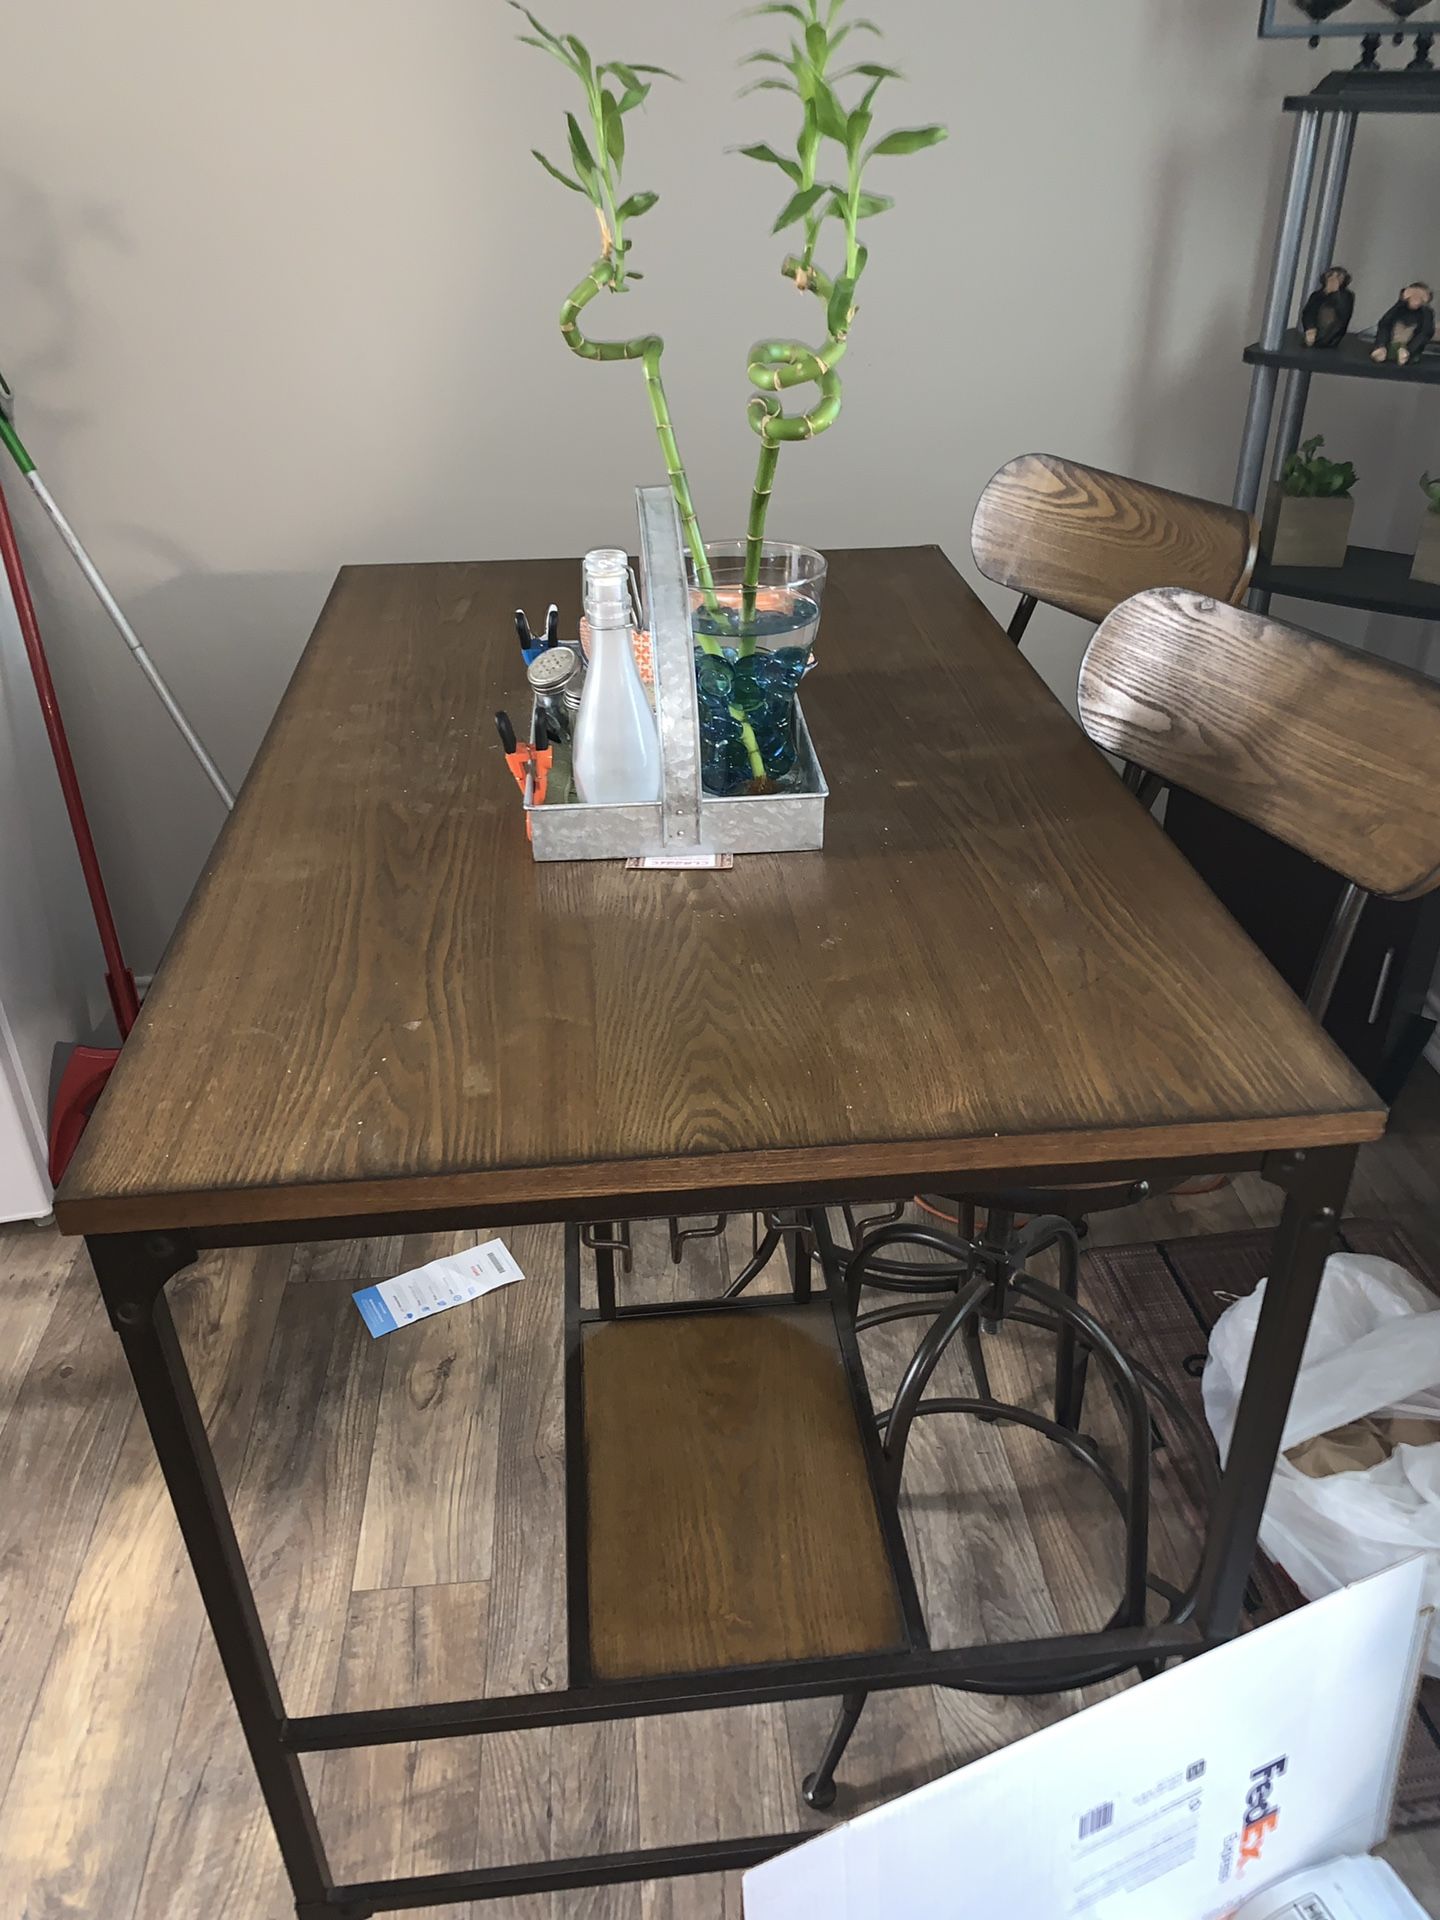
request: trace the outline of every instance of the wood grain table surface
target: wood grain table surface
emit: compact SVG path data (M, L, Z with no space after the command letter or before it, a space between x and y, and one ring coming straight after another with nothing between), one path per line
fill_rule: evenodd
M371 566L342 571L56 1201L66 1232L233 1228L470 1209L477 1221L588 1217L890 1184L1222 1155L1370 1140L1384 1131L1381 1106L1136 802L936 547L836 552L806 709L832 791L823 853L739 858L732 872L628 873L619 863L533 865L491 716L524 707L512 609L577 598L578 561Z

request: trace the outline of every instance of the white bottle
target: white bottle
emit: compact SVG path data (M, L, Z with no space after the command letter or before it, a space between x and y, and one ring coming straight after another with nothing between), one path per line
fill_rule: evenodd
M656 723L634 660L628 558L620 549L599 549L587 554L584 564L584 606L589 624L589 663L574 734L573 769L578 796L585 804L632 804L658 801L661 793L661 761Z

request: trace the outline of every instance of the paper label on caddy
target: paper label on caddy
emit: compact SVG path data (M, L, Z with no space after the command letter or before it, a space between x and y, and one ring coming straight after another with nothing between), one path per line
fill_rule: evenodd
M734 856L730 853L697 853L627 857L625 864L628 871L658 870L733 870Z
M419 1268L355 1292L353 1298L373 1338L378 1337L524 1278L521 1268L503 1242L494 1239L462 1253L438 1259Z

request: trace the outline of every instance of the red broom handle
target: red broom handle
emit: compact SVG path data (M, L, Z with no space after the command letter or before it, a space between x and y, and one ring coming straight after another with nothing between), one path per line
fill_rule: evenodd
M104 956L108 991L122 1041L127 1037L139 1015L139 999L133 975L126 964L103 879L78 780L4 492L0 486L0 554L16 608L19 623Z

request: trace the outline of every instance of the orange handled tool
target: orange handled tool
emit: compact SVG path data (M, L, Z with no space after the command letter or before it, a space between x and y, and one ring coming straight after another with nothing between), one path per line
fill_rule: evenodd
M495 716L497 730L507 764L523 797L528 779L533 769L532 805L544 805L548 789L548 780L553 760L547 718L542 709L536 712L534 742L518 742L509 714L499 710ZM527 835L530 829L527 819Z

